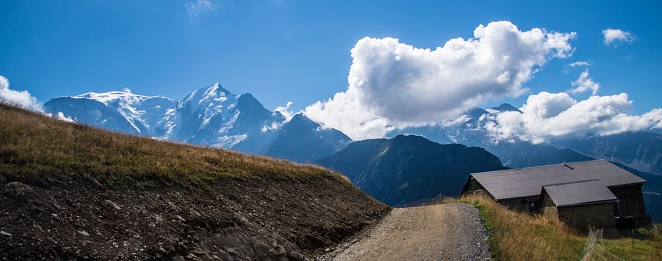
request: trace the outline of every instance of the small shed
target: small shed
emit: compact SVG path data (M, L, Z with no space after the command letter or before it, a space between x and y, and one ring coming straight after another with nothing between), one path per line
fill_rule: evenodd
M543 186L541 194L541 212L545 215L555 217L567 224L574 227L582 228L586 228L590 225L597 227L615 227L614 216L614 204L617 203L617 198L609 189L597 180L589 180L570 183L547 185Z
M589 161L507 170L477 173L472 173L465 184L462 194L473 193L484 193L504 205L512 209L524 212L558 216L563 221L572 226L584 229L590 224L597 227L615 227L614 217L628 217L633 219L636 227L640 227L650 224L650 217L645 211L641 185L647 181L607 161L601 160Z

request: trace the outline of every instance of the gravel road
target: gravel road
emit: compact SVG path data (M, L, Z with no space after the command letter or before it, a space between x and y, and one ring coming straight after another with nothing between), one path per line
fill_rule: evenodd
M487 239L487 230L479 216L478 210L473 206L466 204L441 204L437 205L407 208L397 208L378 225L371 230L333 252L321 257L320 260L490 260L490 254Z

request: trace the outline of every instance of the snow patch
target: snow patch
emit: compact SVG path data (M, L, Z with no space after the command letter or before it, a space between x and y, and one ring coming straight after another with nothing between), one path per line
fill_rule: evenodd
M246 134L241 134L239 135L227 135L221 136L217 138L217 143L211 145L211 147L218 148L230 148L242 141L246 139L249 136Z

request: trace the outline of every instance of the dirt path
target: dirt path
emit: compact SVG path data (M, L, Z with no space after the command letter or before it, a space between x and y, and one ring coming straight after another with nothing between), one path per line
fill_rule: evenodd
M441 204L429 206L396 209L377 226L360 238L321 258L321 260L489 260L490 255L487 243L487 231L480 218L476 208L466 204Z

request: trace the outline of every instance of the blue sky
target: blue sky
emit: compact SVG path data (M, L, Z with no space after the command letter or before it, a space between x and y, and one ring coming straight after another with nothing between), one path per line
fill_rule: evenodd
M26 90L43 103L54 97L75 95L87 92L102 92L129 88L135 93L180 99L196 89L218 82L234 93L252 93L270 111L291 101L291 110L299 111L318 101L324 101L348 90L348 77L353 61L350 52L364 36L379 39L390 37L415 48L434 50L453 38L472 39L477 27L497 21L508 21L524 33L538 27L546 32L576 33L568 42L572 49L566 58L547 58L518 89L526 89L525 93L492 96L475 102L479 106L494 106L507 101L518 107L522 106L530 95L542 92L558 93L575 88L572 84L588 69L588 78L600 85L598 95L606 96L627 93L632 104L630 113L640 115L660 107L662 59L659 46L662 4L658 1L320 1L275 0L271 1L206 0L162 1L10 1L0 1L0 74L9 80L13 90ZM603 29L618 29L630 34L629 38L605 44ZM578 101L588 98L590 92L572 96ZM568 66L576 62L584 62L590 66Z

